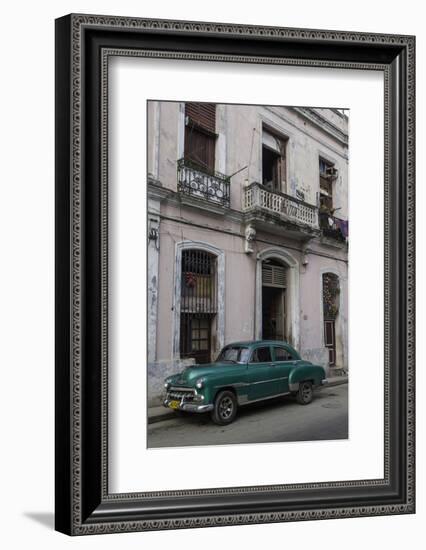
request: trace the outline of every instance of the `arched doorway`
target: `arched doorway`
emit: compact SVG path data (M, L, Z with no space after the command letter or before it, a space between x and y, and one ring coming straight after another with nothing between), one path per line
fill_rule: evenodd
M287 288L287 267L277 260L273 258L262 261L262 338L268 340L286 340L288 331L287 328L287 298L286 294Z
M299 296L299 263L287 250L280 248L268 248L258 253L257 258L256 281L256 317L255 338L259 339L263 338L285 340L299 350L300 342L299 319L300 315Z

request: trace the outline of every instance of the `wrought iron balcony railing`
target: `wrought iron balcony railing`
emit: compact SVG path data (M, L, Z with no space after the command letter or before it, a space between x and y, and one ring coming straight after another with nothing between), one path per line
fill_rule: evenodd
M206 201L227 207L230 207L230 178L218 172L211 173L183 158L177 162L177 173L178 181L177 188L179 193L206 200Z
M288 221L293 221L317 229L318 227L318 211L317 207L283 193L276 191L272 191L255 182L244 188L243 197L243 210L248 211L257 209L261 209L272 214L277 214L282 218Z
M324 236L331 238L344 243L348 237L348 222L339 218L333 216L327 213L319 212L319 218L320 228Z

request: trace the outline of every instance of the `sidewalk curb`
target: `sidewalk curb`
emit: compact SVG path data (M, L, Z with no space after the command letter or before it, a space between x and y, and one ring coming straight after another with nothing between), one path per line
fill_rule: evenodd
M152 424L167 420L173 419L174 418L178 418L176 414L172 411L168 411L165 407L164 412L155 414L154 413L151 417L149 414L149 408L148 411L148 424Z
M148 424L154 424L163 421L169 420L174 418L178 418L176 413L163 407L164 411L152 413L150 416L150 408L148 408ZM348 377L342 376L343 377L338 377L330 379L329 378L329 382L323 389L329 388L335 386L343 385L348 383ZM160 407L154 407L151 409L160 409Z
M340 377L337 377L329 380L328 384L324 388L331 387L346 384L348 384L348 377L344 376Z

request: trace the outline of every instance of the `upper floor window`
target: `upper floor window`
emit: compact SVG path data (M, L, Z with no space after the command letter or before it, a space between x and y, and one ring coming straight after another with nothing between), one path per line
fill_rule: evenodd
M262 135L262 184L273 191L285 191L286 169L286 149L287 139L277 135L265 128L263 128Z
M185 124L184 157L177 160L177 188L178 192L194 199L199 203L199 199L211 202L223 207L230 207L230 177L215 170L216 161L215 157L216 141L219 136L215 133L216 121L216 103L185 103Z
M216 104L212 103L196 103L193 102L185 104L185 132L184 155L186 160L194 164L200 168L208 172L214 172L215 166L215 149L217 134L215 133L216 125Z
M319 160L320 191L320 211L330 214L333 214L334 205L333 204L333 183L337 177L337 170L333 164L321 158Z

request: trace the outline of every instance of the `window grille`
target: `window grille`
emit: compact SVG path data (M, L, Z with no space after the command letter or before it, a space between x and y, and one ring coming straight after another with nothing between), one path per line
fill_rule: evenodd
M181 311L188 313L196 313L213 314L217 312L216 270L216 264L215 257L207 252L200 250L185 250L182 254L182 278L181 301Z
M204 363L211 360L212 321L217 311L217 280L216 259L214 255L202 250L184 250L182 254L181 314L180 342L181 346L181 357L186 358L192 357L199 363Z
M335 319L338 313L339 307L339 295L340 291L339 284L339 279L337 275L332 273L325 273L323 276L323 299L324 315L324 319Z

